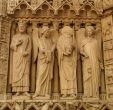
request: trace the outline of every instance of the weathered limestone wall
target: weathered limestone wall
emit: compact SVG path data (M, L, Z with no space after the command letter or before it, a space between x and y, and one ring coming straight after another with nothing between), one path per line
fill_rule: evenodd
M1 26L0 31L0 36L1 34L0 39L0 82L1 80L0 86L1 84L0 89L0 99L4 99L6 98L7 86L8 69L9 65L9 49L10 37L10 33L11 23L9 18L6 18L1 16L0 21L0 26L1 24L0 28Z

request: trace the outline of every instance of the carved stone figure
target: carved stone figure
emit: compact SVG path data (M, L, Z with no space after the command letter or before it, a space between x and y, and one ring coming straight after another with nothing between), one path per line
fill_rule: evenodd
M51 81L53 78L53 71L54 57L54 53L55 45L52 40L51 33L50 35L51 31L48 27L44 26L42 29L38 30L39 29L34 29L34 36L33 40L34 50L34 62L38 61L37 64L37 74L36 89L35 93L33 97L36 98L34 97L40 96L49 98L51 94ZM35 32L39 32L38 33L38 34L35 34ZM40 33L41 31L41 34L39 34Z
M58 51L59 67L60 80L61 92L63 98L68 96L69 94L69 97L75 97L75 96L77 93L77 89L76 74L76 62L77 58L76 45L74 36L74 32L73 29L68 26L65 26L62 30L61 34L62 32L62 34L59 39L57 45Z
M99 48L98 41L94 38L93 34L94 36L94 27L90 25L86 26L86 35L84 39L82 40L81 45L80 52L82 56L82 64L83 70L82 68L83 72L83 78L84 94L84 98L94 98L98 99L99 97L99 91L100 81L100 77L101 67L103 70L103 67L101 59L101 54L99 50Z
M16 96L20 95L20 93L24 93L24 95L29 96L28 92L29 90L29 82L30 68L30 64L31 48L31 40L30 36L26 33L27 23L26 21L22 20L20 21L19 21L18 25L19 33L13 36L11 43L11 48L13 55L12 73L12 91L15 92L16 92Z

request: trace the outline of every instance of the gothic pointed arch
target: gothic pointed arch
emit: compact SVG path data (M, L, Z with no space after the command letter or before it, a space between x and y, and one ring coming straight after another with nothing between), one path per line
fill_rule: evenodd
M48 7L48 9L53 9L54 11L54 9L47 0L44 0L43 2L36 7L35 11L39 10L37 9L42 9L43 5L47 5Z
M24 110L39 110L37 106L35 104L31 104Z
M59 18L60 17L62 17L62 15L69 18L70 17L71 18L76 16L76 11L74 7L70 2L66 0L66 1L61 4L56 10L57 10Z
M58 11L59 10L63 8L63 6L68 5L69 6L71 10L75 10L74 9L73 5L68 1L66 0L58 7Z
M64 107L58 103L57 103L53 106L52 110L64 110Z
M45 0L35 8L35 12L38 16L45 17L46 16L50 16L50 17L54 15L54 9L52 5L46 0Z
M16 10L21 10L23 5L23 8L24 6L26 10L30 10L33 11L33 9L29 3L25 0L23 0L20 2L12 8L12 12L10 13L9 11L9 14L14 14Z
M93 16L92 13L96 15L101 15L103 13L99 11L101 10L98 10L95 6L93 1L91 2L88 0L86 0L83 4L78 10L78 14L81 15L81 13L85 13L88 15L90 15L92 17ZM88 16L86 16L86 17L90 17ZM85 14L84 15L82 16L85 16ZM91 13L88 13L89 12Z
M13 108L8 104L4 104L0 109L1 110L13 110Z
M81 104L78 108L77 110L88 110L86 106L83 104Z
M113 108L109 105L105 105L100 109L103 110L112 110Z

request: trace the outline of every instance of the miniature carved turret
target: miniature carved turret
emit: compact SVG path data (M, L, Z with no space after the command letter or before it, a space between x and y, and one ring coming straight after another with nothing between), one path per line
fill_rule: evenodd
M8 6L7 7L8 13L12 13L14 7L16 7L16 6L19 2L21 0L8 0Z
M5 16L6 14L7 8L7 4L6 0L0 0L0 15L1 15Z

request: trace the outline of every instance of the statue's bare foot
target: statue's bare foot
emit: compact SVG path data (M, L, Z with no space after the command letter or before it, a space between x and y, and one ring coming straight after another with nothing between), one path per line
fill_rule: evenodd
M68 96L65 94L61 96L63 97L61 98L64 98Z
M36 93L31 97L35 98L39 96L40 95Z
M50 98L50 95L48 94L46 94L45 97Z
M15 95L15 96L19 96L20 94L18 91Z
M86 98L91 98L93 96L89 96L89 97L85 95L83 96L84 100Z
M76 95L75 94L71 94L70 97L76 98Z
M30 97L30 94L28 92L24 92L23 95Z

